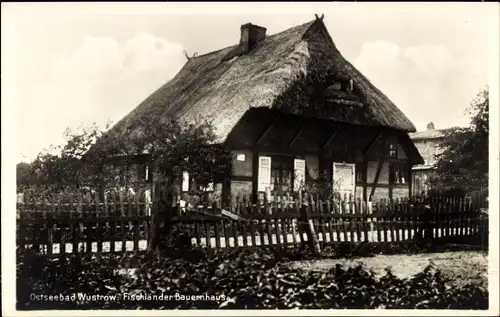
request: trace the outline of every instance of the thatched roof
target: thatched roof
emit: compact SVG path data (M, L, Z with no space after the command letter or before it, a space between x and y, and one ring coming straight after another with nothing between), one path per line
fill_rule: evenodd
M223 142L246 111L254 107L261 107L325 119L360 125L389 127L406 132L414 132L415 128L411 121L378 89L346 60L337 49L321 19L315 20L266 37L253 49L241 55L239 44L206 54L190 58L176 76L154 92L109 131L106 137L99 141L96 147L100 148L121 138L137 135L141 128L141 116L151 115L191 122L199 117L213 121L219 141ZM322 73L330 72L344 80L353 80L355 91L354 97L350 99L325 93L321 107L329 108L327 112L314 110L300 100L295 100L293 107L283 103L285 93L289 95L307 78L319 78Z

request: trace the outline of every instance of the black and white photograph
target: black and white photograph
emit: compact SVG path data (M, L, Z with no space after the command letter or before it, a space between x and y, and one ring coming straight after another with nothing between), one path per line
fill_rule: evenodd
M345 315L469 314L485 316L498 315L498 261L499 67L500 7L499 3L404 2L244 2L2 3L2 313L6 316L78 316L217 315Z

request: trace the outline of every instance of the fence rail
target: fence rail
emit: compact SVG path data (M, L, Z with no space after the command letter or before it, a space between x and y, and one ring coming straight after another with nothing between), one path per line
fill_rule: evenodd
M389 201L368 202L350 198L331 200L321 200L310 195L292 201L289 197L275 197L271 200L264 199L253 205L248 199L236 199L229 210L240 217L236 220L221 216L221 203L193 208L177 205L171 209L177 213L172 222L179 225L190 236L193 244L213 248L253 247L294 244L307 241L306 233L299 233L299 226L304 223L302 207L306 209L320 242L335 243L346 241L357 242L395 242L412 240L419 234L423 222L422 203L404 199ZM146 250L150 226L150 211L156 204L120 195L113 200L106 197L101 203L96 195L93 203L74 202L62 203L56 200L40 203L27 199L22 203L18 203L17 238L19 247L36 246L48 255L65 255L72 252L97 253L140 251ZM488 217L480 214L476 205L469 199L434 198L426 202L432 210L432 215L429 219L433 238L457 241L473 238L487 245L488 227Z

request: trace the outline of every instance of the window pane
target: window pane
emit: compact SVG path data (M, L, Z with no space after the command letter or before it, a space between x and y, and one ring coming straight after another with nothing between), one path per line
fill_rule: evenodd
M401 179L401 183L407 183L408 181L409 176L407 167L404 163L402 166L401 164L401 173L402 177Z
M396 149L396 145L394 143L390 143L389 146L389 156L392 157L396 157L397 155Z
M293 158L291 157L278 156L272 157L271 172L271 181L273 185L271 189L281 191L286 191L291 190L291 186L293 177L292 172L293 174Z
M394 177L395 183L400 183L400 176L399 165L396 164L394 167L394 174L395 172Z

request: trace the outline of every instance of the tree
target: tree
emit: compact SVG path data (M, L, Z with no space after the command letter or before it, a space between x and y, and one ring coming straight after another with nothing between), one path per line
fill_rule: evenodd
M187 172L196 185L192 187L195 195L201 195L210 183L221 182L229 177L231 172L231 153L222 146L215 145L217 139L211 122L198 120L192 123L186 123L171 119L164 119L160 116L150 115L142 115L140 124L142 128L138 134L124 139L124 144L114 151L126 149L124 154L128 157L142 153L148 153L152 164L158 176L163 178L164 191L167 195L161 203L166 203L162 207L152 208L156 211L152 214L152 238L148 246L151 251L159 248L159 242L170 234L170 219L172 215L168 212L168 208L171 204L172 195L182 178L183 172ZM164 230L160 231L160 223L164 223ZM167 211L163 216L159 214L163 209Z
M434 187L437 187L441 191L449 191L455 189L459 189L466 192L480 188L486 188L488 185L488 151L489 129L489 102L488 87L480 91L467 110L471 117L470 126L465 128L452 128L445 132L445 138L442 144L443 152L437 155L436 175L432 182Z
M68 129L63 133L66 141L62 146L51 146L47 149L42 150L37 156L34 161L30 163L25 174L19 174L18 184L19 190L47 198L53 194L81 190L86 186L95 184L102 180L106 179L111 180L114 176L111 171L105 172L103 169L105 156L96 156L90 164L82 158L86 152L104 132L95 123L91 126L86 128L81 127L75 131Z
M25 162L21 162L16 165L16 183L18 187L29 184L30 182L30 164Z

